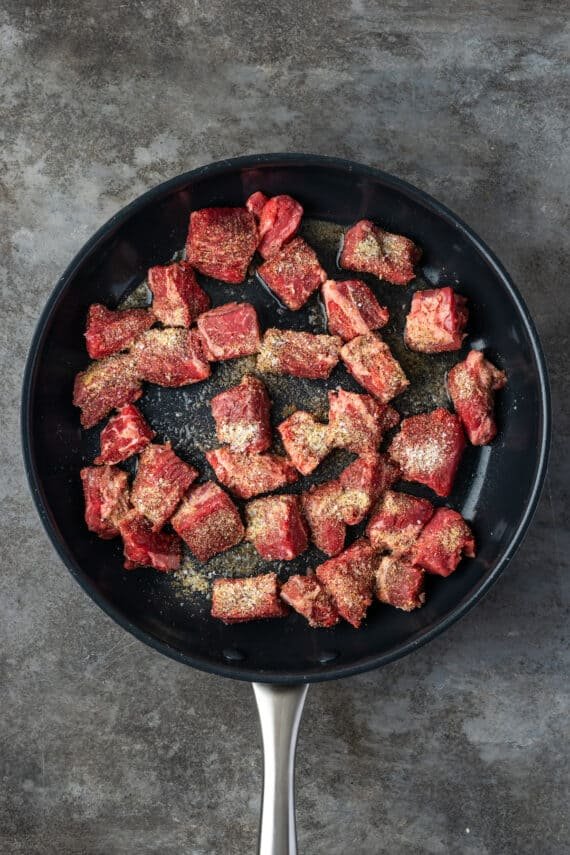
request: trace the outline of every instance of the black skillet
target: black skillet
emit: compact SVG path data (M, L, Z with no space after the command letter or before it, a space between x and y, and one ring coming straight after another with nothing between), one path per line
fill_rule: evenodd
M292 782L296 734L308 683L344 677L382 665L408 653L442 632L481 599L513 556L532 517L545 473L550 435L549 391L543 353L526 305L499 262L478 237L451 212L423 192L383 172L343 160L296 154L248 156L213 164L177 177L144 194L105 224L75 258L58 283L43 312L31 346L23 387L22 420L24 457L32 493L45 529L67 567L95 602L128 631L166 655L205 671L253 682L261 716L265 756L264 800L260 850L264 855L295 852ZM464 562L451 578L430 580L427 605L409 615L377 604L359 632L344 624L330 630L311 630L300 616L228 627L210 618L203 597L189 595L168 577L149 570L123 572L120 545L88 534L83 521L79 469L95 456L100 426L84 433L71 403L73 376L87 364L83 335L87 307L97 301L114 308L144 280L148 266L168 261L184 244L190 210L213 205L239 205L258 188L269 195L288 193L302 201L307 216L306 233L331 275L342 277L335 258L340 229L326 223L346 225L365 217L413 239L424 251L417 278L406 290L368 279L393 316L386 334L412 381L413 389L395 402L404 415L444 403L445 372L459 355L416 358L401 345L403 319L413 290L450 283L468 297L471 310L467 346L484 347L491 359L508 372L508 385L498 399L499 438L489 447L467 450L449 503L471 520L478 540L478 558ZM162 441L171 439L177 451L211 477L201 451L215 444L207 400L219 389L238 381L244 365L218 367L210 383L177 390L149 386L140 405ZM257 305L262 325L324 330L322 311L316 297L303 312L289 313L252 277L245 286L230 286L203 280L215 303L246 298ZM276 422L292 403L322 411L326 385L314 381L270 381ZM213 569L237 572L251 561L247 552L219 559ZM316 481L328 477L347 460L337 456L319 470ZM328 385L355 388L339 366ZM295 562L296 571L323 559L314 551ZM291 569L279 566L283 577Z

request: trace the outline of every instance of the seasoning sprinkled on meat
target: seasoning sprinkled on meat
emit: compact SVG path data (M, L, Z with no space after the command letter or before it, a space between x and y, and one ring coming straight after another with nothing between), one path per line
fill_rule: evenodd
M210 375L210 366L207 360L200 335L195 329L188 330L181 328L151 329L141 335L135 343L132 350L138 370L143 379L161 386L178 387L202 381Z
M341 348L340 355L348 370L359 383L371 394L385 404L402 392L409 386L409 382L402 368L391 352L389 347L377 334L369 333L354 338Z
M252 213L245 208L235 207L214 207L193 211L190 216L186 253L188 262L203 274L233 284L239 284L244 280L258 243L258 232L255 218Z
M371 273L393 284L405 285L415 277L414 266L421 258L421 251L409 238L384 231L369 220L361 220L349 229L344 236L343 245L339 262L342 268Z
M147 520L134 509L121 519L118 527L123 540L123 546L125 559L124 566L127 570L148 566L162 572L176 571L180 566L182 554L182 545L180 540L176 535L162 531L155 531Z
M284 617L289 613L289 609L279 596L279 583L276 573L267 573L256 576L242 579L216 579L213 585L211 615L227 624L262 619Z
M348 341L357 336L362 335L386 325L389 319L389 311L378 302L371 288L360 280L345 280L341 281L327 280L323 285L321 289L327 315L329 332L341 337L344 341Z
M169 442L163 445L151 444L141 453L138 469L133 484L131 498L133 506L151 522L154 530L160 529L172 516L184 494L199 474L196 470L177 456L171 447Z
M328 430L331 447L343 448L360 455L376 452L385 432L399 423L399 415L395 409L389 405L381 403L368 395L350 392L340 389L328 392L329 408L329 419Z
M457 511L447 508L438 508L419 536L411 555L411 560L428 572L446 577L455 571L460 561L463 556L475 557L475 541L470 528L463 518Z
M366 533L374 549L391 552L394 557L400 557L408 553L416 541L422 529L432 516L434 511L432 504L426 499L417 497L406 493L386 490L374 510L370 518L366 529Z
M257 370L263 373L285 374L312 379L326 379L338 362L341 340L336 336L318 335L290 330L271 329L266 330L257 361Z
M230 302L206 312L198 317L197 325L205 345L206 357L211 361L219 361L246 356L256 353L260 346L260 332L256 309L249 303Z
M384 454L369 454L357 459L342 471L339 477L339 482L343 490L340 505L341 516L347 525L356 525L363 521L372 506L381 494L399 478L400 474L398 465Z
M424 583L424 572L405 559L392 556L385 556L379 560L375 573L375 594L380 601L397 608L408 612L420 607L425 603Z
M433 353L459 350L466 335L465 330L468 318L467 299L457 294L450 286L440 288L416 292L413 296L410 311L406 319L404 338L406 345L412 350L425 353Z
M286 452L294 465L303 475L307 475L314 471L330 451L328 426L318 422L311 413L298 410L279 425L277 429L281 437Z
M228 444L232 451L241 452L262 452L270 448L272 440L270 422L270 399L263 382L252 375L246 375L239 384L215 396L211 402L212 414L216 423L216 434L219 442Z
M182 502L171 522L174 529L188 545L194 555L203 562L241 542L244 536L244 528L237 508L229 496L216 483L208 482L192 489Z
M150 328L156 320L154 313L149 309L142 308L112 311L99 304L92 304L89 309L85 335L87 350L91 358L96 359L106 357L127 349L141 333Z
M317 577L331 597L338 611L339 615L356 628L359 628L372 601L374 586L374 552L366 540L359 540L342 553L320 565L316 570Z
M342 507L343 490L338 480L334 480L320 485L314 486L302 495L302 507L310 529L312 540L316 547L327 555L332 557L339 554L344 547L346 532L346 526L343 520Z
M281 588L281 598L300 614L306 618L310 626L316 628L325 628L333 626L339 622L338 612L332 600L316 576L295 575L290 577Z
M73 404L81 409L81 423L84 428L91 428L114 409L137 400L142 395L141 376L132 354L121 354L108 357L90 364L87 369L77 375L74 383Z
M305 551L308 545L307 531L301 511L299 497L294 495L278 495L261 498L248 503L246 507L247 524L246 537L265 560L292 560Z
M217 479L233 493L240 498L247 499L263 493L271 492L297 480L298 474L294 466L285 458L271 453L257 454L234 452L228 448L221 448L206 452L206 458L214 470Z
M447 383L449 393L456 411L462 422L470 442L474 445L485 445L493 440L497 431L494 415L494 393L506 385L506 374L498 369L479 351L471 350L464 361L455 365L448 374Z
M210 306L210 298L198 283L192 266L185 261L151 267L148 272L148 283L153 295L152 309L158 320L166 326L181 327L189 328L198 315L206 311Z
M88 529L94 532L103 539L109 539L119 535L118 524L129 509L129 492L128 477L126 472L114 466L106 466L85 467L79 472L82 481L85 504L85 519Z
M258 268L258 274L265 283L288 308L295 311L300 309L327 278L327 274L320 264L314 251L301 237L296 237L280 249L277 253L273 255Z

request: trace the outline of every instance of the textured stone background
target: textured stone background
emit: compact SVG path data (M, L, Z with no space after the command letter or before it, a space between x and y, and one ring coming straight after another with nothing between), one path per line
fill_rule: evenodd
M42 530L28 494L20 459L17 412L23 363L36 319L57 277L90 234L113 213L148 187L179 172L221 157L258 151L301 150L349 157L393 171L432 193L466 219L498 252L531 306L549 356L556 422L550 477L527 541L496 588L474 612L431 645L383 671L311 689L300 739L298 786L300 849L309 855L447 853L535 855L570 852L566 822L568 775L568 553L570 548L567 449L570 425L567 396L570 297L568 289L568 31L564 29L563 0L444 3L325 0L207 1L0 0L2 230L0 262L2 325L0 658L0 852L30 855L158 855L254 852L258 818L261 755L250 687L191 671L156 654L126 634L96 609L60 564Z

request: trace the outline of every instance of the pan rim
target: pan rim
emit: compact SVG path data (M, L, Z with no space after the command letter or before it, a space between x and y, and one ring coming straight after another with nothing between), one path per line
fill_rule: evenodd
M436 637L469 612L487 593L510 562L522 542L536 509L546 475L551 437L551 399L546 361L538 333L522 296L500 261L482 239L452 211L424 191L403 180L380 169L342 158L302 153L271 153L246 155L217 161L183 173L157 185L139 196L108 219L80 249L58 280L39 317L30 345L24 372L20 413L22 450L25 470L35 506L45 531L63 563L88 595L109 617L141 641L170 658L208 673L248 681L287 684L324 681L352 676L390 663L416 650ZM51 319L68 284L82 264L95 252L102 241L107 239L131 217L150 203L200 178L226 171L280 163L281 165L327 167L370 176L420 203L463 233L502 281L527 332L539 376L540 396L540 438L531 490L517 528L493 569L480 579L478 586L432 625L385 652L367 656L353 664L314 664L319 670L314 672L304 669L293 671L252 670L238 662L214 662L200 655L183 653L130 621L93 588L89 578L73 560L49 510L37 469L31 427L31 410L40 350L49 330Z

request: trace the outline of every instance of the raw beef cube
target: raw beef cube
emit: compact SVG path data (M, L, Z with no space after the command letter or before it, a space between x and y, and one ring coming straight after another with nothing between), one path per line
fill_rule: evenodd
M292 560L305 551L308 545L307 531L301 511L299 497L294 495L278 495L257 499L248 503L246 507L247 524L246 537L254 546L260 555L267 560Z
M194 555L203 562L241 542L244 535L244 528L237 508L226 492L213 482L208 482L193 488L184 499L171 520L173 528L187 544Z
M340 262L342 268L371 273L393 284L405 285L415 277L414 266L421 258L421 251L409 238L387 232L376 226L369 220L363 220L358 222L345 233Z
M384 556L379 562L375 574L375 589L377 598L381 601L404 611L411 611L422 606L425 602L424 583L424 572L404 559L393 556Z
M88 529L94 532L103 539L108 539L118 536L118 523L127 512L129 508L129 494L128 477L126 472L113 466L84 467L80 472L83 488L85 504L85 519Z
M301 237L296 237L288 243L275 255L261 265L257 272L264 282L287 307L292 310L299 310L327 278L327 274L321 266L313 249Z
M132 403L121 407L116 415L111 418L101 433L100 441L101 449L101 454L95 458L94 463L99 464L116 464L142 451L152 440L155 436L155 432L151 429L138 409Z
M277 429L281 437L285 449L295 467L304 475L310 474L322 461L327 455L330 449L328 438L328 430L326 425L319 423L311 413L303 411L297 411L279 425Z
M166 326L189 328L198 315L206 311L210 306L210 298L198 283L193 269L187 261L151 267L148 272L148 282L153 295L152 309L158 320Z
M359 524L365 518L373 504L383 492L399 478L399 467L384 454L370 454L359 458L352 463L341 472L339 479L343 492L341 507L344 522L349 525Z
M408 554L418 537L422 529L432 516L434 511L432 504L426 499L417 497L406 493L386 490L370 518L367 526L366 533L374 549L384 551L390 551L394 557L400 557Z
M298 474L295 468L286 458L271 453L255 454L235 452L226 447L206 452L206 458L214 470L218 480L239 498L248 499L260 494L271 492L297 480Z
M359 628L372 601L374 588L374 552L368 543L364 540L359 540L339 555L326 561L316 569L317 577L332 598L340 616L352 624L355 628Z
M260 332L256 310L251 304L231 302L213 309L201 315L197 321L197 326L204 341L208 359L213 362L241 357L256 353L260 346Z
M343 492L339 482L335 480L313 487L302 495L302 504L304 513L309 525L312 540L316 547L329 556L334 556L340 553L344 547L346 531L346 526L342 518L341 504Z
M179 569L182 555L182 543L176 535L162 531L155 531L147 519L133 509L119 522L119 529L122 537L125 560L124 565L125 569L130 570L139 567L150 566L159 571L166 572Z
M404 372L399 363L393 356L388 345L377 334L369 333L365 335L358 336L347 343L341 348L340 355L346 366L355 379L370 393L376 397L382 402L386 403L406 389L409 383Z
M276 573L268 573L252 577L235 579L223 578L216 579L213 585L211 615L227 624L242 622L260 619L285 617L289 612L288 607L281 600L279 596L279 583Z
M296 200L287 195L279 195L269 199L262 209L259 220L259 232L260 240L257 250L264 259L268 259L276 255L282 248L298 231L303 214L303 208Z
M386 325L389 319L389 310L379 303L371 289L363 282L359 280L347 280L343 281L327 280L322 287L322 293L327 315L329 333L339 335L344 341L348 341L357 336L362 335Z
M148 309L110 310L99 304L92 304L89 309L85 335L87 350L91 358L96 359L109 356L128 348L140 334L151 327L156 320L154 313Z
M181 328L152 329L142 334L135 343L132 351L139 371L143 379L161 386L178 387L195 383L205 379L210 375L210 366L205 353L201 337L194 329L188 330Z
M211 207L192 212L190 216L189 229L186 247L186 254L188 262L202 273L232 284L240 284L244 279L258 243L258 231L254 215L244 207Z
M271 328L265 332L257 361L257 367L260 372L283 374L312 379L327 379L338 361L341 341L338 337Z
M324 628L334 626L339 620L338 612L331 599L319 581L316 576L295 575L290 577L281 588L281 598L300 614L306 618L310 626L314 628L320 627Z
M142 395L141 377L134 358L130 353L108 357L89 365L87 369L76 376L73 393L73 404L81 409L80 422L84 428L91 428L114 409L137 400Z
M403 480L421 482L435 491L439 496L448 496L451 491L459 463L465 447L465 437L459 418L443 408L438 408L432 412L421 414L407 418L402 421L399 433L394 437L388 452L400 464Z
M425 353L434 353L456 350L460 348L466 335L465 330L468 318L467 299L455 293L449 286L432 290L418 291L413 295L410 311L406 319L404 338L406 345L412 350Z
M492 441L497 431L494 415L494 392L503 388L506 384L506 374L484 358L483 352L471 350L465 360L455 365L449 372L447 382L449 393L456 412L461 420L470 441L473 445L485 445Z
M134 507L152 523L154 530L160 529L169 520L186 491L199 474L196 470L178 457L172 450L169 442L163 445L152 444L143 451L140 457L137 472L132 486L131 500Z
M265 452L271 445L272 438L269 415L270 411L270 400L264 384L253 375L246 375L239 384L215 396L211 401L212 414L216 424L216 434L219 442L228 444L233 452Z
M328 393L329 407L329 441L333 447L343 448L360 455L376 452L385 432L399 423L399 413L391 406L380 402L368 395L349 392L339 388Z
M413 563L423 568L428 572L446 577L454 572L463 556L475 557L475 541L469 526L457 511L447 508L439 508L424 528L417 541L411 556Z
M256 191L247 198L245 205L247 209L252 213L257 221L259 221L263 208L269 199L267 196L260 191Z

